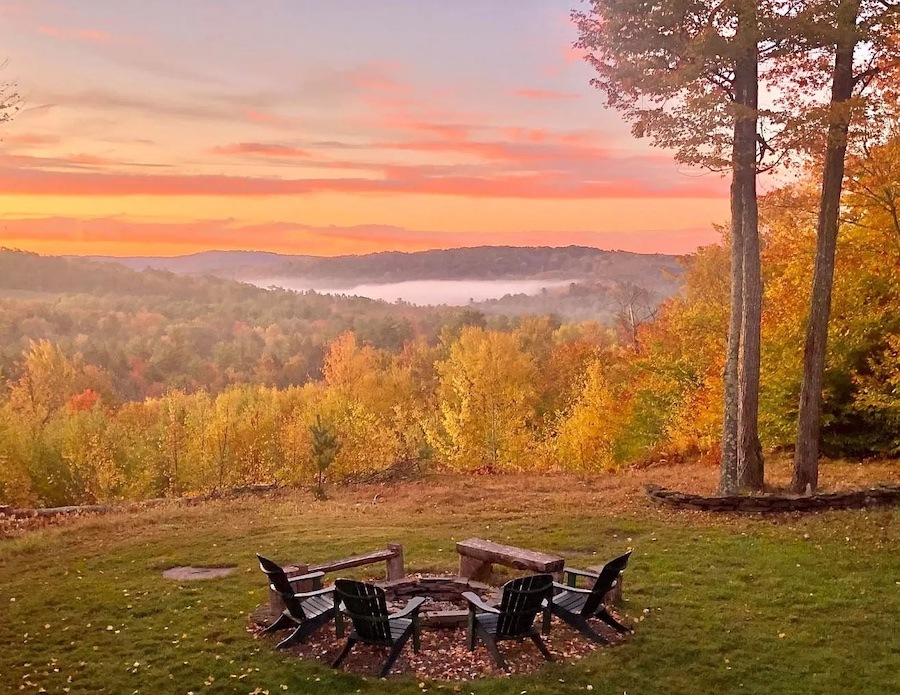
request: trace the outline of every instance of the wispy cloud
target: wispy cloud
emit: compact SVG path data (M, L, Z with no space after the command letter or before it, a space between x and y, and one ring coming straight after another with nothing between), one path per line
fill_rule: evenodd
M105 31L97 29L79 29L65 28L47 25L38 25L37 32L43 35L56 38L69 39L74 39L94 43L112 43L122 40Z
M56 135L52 135L29 133L23 133L17 134L4 134L2 141L7 144L27 146L31 147L36 145L36 147L55 144L60 141L60 137Z
M512 92L515 96L534 101L553 101L579 99L582 95L578 93L539 89L519 89Z
M165 163L154 163L130 161L83 153L75 154L51 156L17 155L0 155L0 170L17 168L24 173L30 170L34 172L68 170L87 170L107 172L111 168L167 168L172 165Z
M430 168L420 169L414 166L385 167L385 176L378 178L317 178L291 179L210 175L162 175L135 173L63 172L0 166L0 193L29 195L122 196L148 195L165 196L243 196L251 197L313 194L322 192L399 194L426 194L471 197L547 199L636 198L722 198L725 194L725 186L721 179L709 177L692 179L685 177L671 181L655 181L621 178L606 180L574 181L568 175L550 172L500 175L489 177L465 176L434 176Z
M212 148L211 153L225 155L253 155L266 157L299 159L309 159L312 155L311 151L291 146L275 143L242 142L229 145L219 146Z

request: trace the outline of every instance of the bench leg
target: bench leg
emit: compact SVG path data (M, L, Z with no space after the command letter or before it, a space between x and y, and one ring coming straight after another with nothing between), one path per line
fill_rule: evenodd
M463 578L477 580L485 578L485 575L489 575L491 566L490 563L486 563L478 559L470 557L464 555L460 555L459 570L459 576Z

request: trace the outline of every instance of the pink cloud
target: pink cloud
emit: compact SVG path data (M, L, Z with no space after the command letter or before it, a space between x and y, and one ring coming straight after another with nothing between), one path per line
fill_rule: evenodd
M119 40L107 32L95 29L70 29L57 27L46 25L41 25L37 27L38 33L57 38L75 39L95 43L110 43L115 42Z
M253 155L265 157L284 158L298 158L307 159L313 156L309 151L286 145L274 143L262 143L244 142L212 148L211 152L215 154L224 155Z
M584 60L586 53L583 49L569 45L564 48L562 52L563 61L567 64L575 63Z
M553 101L577 99L581 98L581 94L570 92L563 92L552 90L530 89L520 89L513 92L514 95L525 99L542 101L549 100Z
M411 94L413 90L412 86L396 78L396 73L402 70L404 66L400 63L388 61L371 61L358 68L347 73L350 82L358 88L364 91L383 93L394 95L406 95Z

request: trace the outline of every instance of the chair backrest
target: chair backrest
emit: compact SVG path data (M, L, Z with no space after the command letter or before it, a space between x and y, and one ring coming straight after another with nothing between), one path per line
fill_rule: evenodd
M336 603L342 603L353 624L357 636L362 640L376 643L391 644L392 640L387 605L384 591L380 587L367 583L346 579L337 579L335 583Z
M545 599L549 600L552 595L553 579L550 574L537 574L518 578L504 583L497 628L497 637L516 636L524 633L531 629L537 614L543 607L543 603Z
M301 601L295 598L295 593L286 574L280 565L269 559L257 554L260 568L266 575L269 581L270 587L280 595L285 605L289 612L295 619L300 620L305 619L305 614L302 607Z
M619 577L626 567L632 551L628 552L607 562L601 570L597 579L594 583L591 594L588 597L581 611L581 615L586 616L592 615L600 608L604 596L612 588Z

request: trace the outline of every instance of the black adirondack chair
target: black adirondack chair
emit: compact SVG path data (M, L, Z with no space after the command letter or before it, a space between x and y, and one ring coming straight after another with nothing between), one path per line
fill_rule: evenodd
M391 651L380 672L380 677L386 677L406 642L412 637L414 651L418 653L420 646L420 631L418 612L425 599L421 597L413 597L401 611L389 615L384 590L375 585L347 579L339 579L335 581L336 601L350 617L353 628L343 649L332 664L332 668L338 668L355 644L359 642L389 647Z
M563 569L567 584L553 583L558 592L553 597L549 605L550 611L587 637L602 643L607 641L589 625L588 620L595 617L606 623L621 633L631 632L629 628L617 621L609 612L603 603L603 598L608 591L613 588L626 567L632 550L604 564L599 574L567 568ZM575 587L578 576L593 580L593 585L589 590Z
M492 606L486 603L476 594L467 591L462 594L469 604L469 622L467 646L470 652L474 650L477 635L484 643L499 668L506 669L506 664L499 651L497 642L509 639L531 639L545 658L550 661L554 660L533 624L538 613L544 611L544 628L549 629L547 605L552 596L553 580L551 574L536 574L511 580L504 585L500 606Z
M260 568L267 576L271 588L279 594L285 606L284 610L277 620L262 632L268 633L293 627L295 631L277 645L276 649L282 649L305 640L317 630L334 618L336 613L333 587L306 592L295 592L292 585L300 581L311 581L314 586L320 585L324 572L316 572L288 578L282 567L273 561L257 554Z

